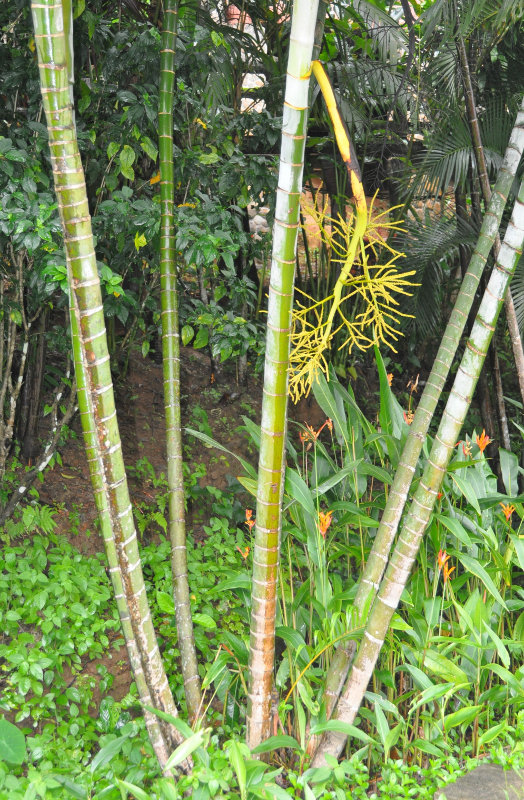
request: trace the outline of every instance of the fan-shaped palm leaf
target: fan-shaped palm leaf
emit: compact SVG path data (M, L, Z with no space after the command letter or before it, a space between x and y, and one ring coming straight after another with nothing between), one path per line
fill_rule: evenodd
M442 216L438 219L426 212L424 221L411 219L404 225L406 232L399 235L399 241L394 245L406 254L406 264L416 269L414 282L421 285L414 288L411 298L406 301L404 311L414 317L406 321L405 327L415 329L421 336L425 337L435 333L441 325L443 280L451 262L457 258L459 253L459 246L474 246L478 234L473 225L453 215Z

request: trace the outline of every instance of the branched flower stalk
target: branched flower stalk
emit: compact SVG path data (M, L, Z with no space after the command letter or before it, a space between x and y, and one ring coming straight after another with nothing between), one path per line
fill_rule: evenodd
M292 351L290 359L290 380L289 391L296 403L302 395L308 394L319 370L328 376L326 356L333 338L342 328L346 329L347 337L340 347L367 349L382 341L395 351L393 344L401 334L397 327L402 316L408 316L397 310L398 302L392 294L409 294L407 287L415 285L408 280L416 271L398 273L394 263L403 255L387 243L379 229L401 230L399 223L384 220L385 213L374 216L372 204L369 213L357 158L341 115L327 75L320 61L313 61L312 69L321 89L332 123L339 150L347 169L355 202L355 211L346 221L340 216L336 220L326 216L325 210L311 209L325 243L334 254L333 261L341 265L340 273L331 295L316 302L309 296L301 293L310 303L306 304L299 302L293 313ZM376 254L379 243L393 256L383 265L369 264L369 250ZM351 318L343 306L359 300L364 307Z

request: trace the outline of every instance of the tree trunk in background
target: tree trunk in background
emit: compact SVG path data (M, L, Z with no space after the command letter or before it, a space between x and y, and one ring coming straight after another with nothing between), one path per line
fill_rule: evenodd
M164 669L153 626L143 578L116 416L102 303L84 176L77 142L72 93L72 16L70 0L41 0L32 4L43 104L46 114L54 181L64 238L71 300L71 326L80 411L88 461L117 604L128 649L132 669L142 703L175 716L177 712ZM149 711L145 711L145 719L153 749L163 768L173 747L182 740L178 731Z
M305 144L307 131L309 81L318 5L318 0L294 0L285 95L281 151L273 239L273 248L269 292L257 499L256 529L253 562L253 576L249 666L249 690L246 740L251 750L269 736L274 657L277 578L279 559L282 501L284 482L287 394L292 302Z
M166 427L167 471L169 498L169 528L176 621L182 673L189 717L193 721L199 716L201 708L201 693L191 614L187 567L186 535L180 397L180 344L174 216L173 114L173 98L175 71L174 55L176 44L178 13L178 0L166 0L162 38L159 96L159 140L161 208L160 241L161 310L164 399Z

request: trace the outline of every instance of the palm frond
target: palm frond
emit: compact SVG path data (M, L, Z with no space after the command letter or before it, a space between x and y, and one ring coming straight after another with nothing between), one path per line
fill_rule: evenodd
M515 273L511 283L511 293L513 300L519 328L522 337L524 329L524 255L521 255L516 267Z
M409 188L409 196L437 196L446 190L450 185L461 186L465 184L469 169L473 167L473 154L468 126L462 118L457 117L455 126L451 133L443 134L439 131L429 140L428 150L415 161L416 173Z
M443 295L444 286L452 264L457 260L460 246L474 247L478 234L473 225L452 215L443 216L437 219L426 211L424 220L409 220L404 225L406 230L395 243L395 247L402 250L406 255L406 264L416 270L413 281L420 284L402 310L414 316L405 325L424 337L434 334L442 324Z

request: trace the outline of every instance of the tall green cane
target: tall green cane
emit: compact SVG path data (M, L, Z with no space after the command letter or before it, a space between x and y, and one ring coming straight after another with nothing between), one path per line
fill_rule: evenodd
M169 496L169 526L176 621L182 673L188 712L192 721L200 714L201 696L191 614L187 567L180 398L180 345L174 214L173 115L173 98L175 71L175 53L178 15L178 0L165 0L161 55L159 101L159 139L161 212L160 235L160 272L164 398L166 427L167 471Z
M397 607L419 549L423 534L429 522L446 469L468 411L506 293L524 244L524 184L523 180L497 261L491 275L478 312L434 441L427 463L400 533L367 623L363 638L335 712L335 718L345 723L353 723L357 714L389 627L392 616ZM326 753L337 757L344 747L346 735L331 731L324 735L313 761L313 766L324 765Z
M438 402L440 398L468 318L484 267L497 237L500 223L507 200L524 148L524 101L515 123L500 171L492 195L490 204L484 218L478 241L470 262L431 371L412 422L374 542L360 581L354 603L356 613L363 622L374 599L387 564L391 547L399 525L420 453ZM327 674L324 693L327 718L331 714L345 681L354 650L350 641L337 649Z
M317 20L318 0L294 0L285 94L280 163L277 192L268 306L266 344L257 499L257 519L254 552L249 664L249 687L246 743L252 748L269 736L274 655L277 576L279 558L282 503L284 482L286 419L291 318L297 240L308 112L308 95L315 27Z
M135 680L143 703L174 716L177 712L164 669L153 626L145 589L120 442L110 370L100 285L97 269L84 176L77 141L72 100L71 3L67 0L41 0L32 4L43 103L46 114L53 175L63 231L71 299L71 322L81 418L96 504L99 513L114 590ZM171 750L182 739L176 729L147 710L145 717L152 745L163 768Z

